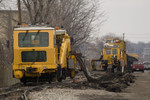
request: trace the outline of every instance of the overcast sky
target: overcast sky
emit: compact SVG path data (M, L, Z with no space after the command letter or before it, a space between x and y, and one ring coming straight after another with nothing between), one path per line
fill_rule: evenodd
M106 14L105 16L107 19L107 20L104 24L101 29L101 35L103 35L110 32L116 33L117 35L122 36L122 33L125 33L125 39L129 40L133 42L137 42L139 41L146 42L150 42L150 0L102 0L103 4L102 2L103 10L104 10Z
M125 33L125 38L126 40L130 40L132 42L136 42L136 43L140 41L145 42L150 42L150 0L99 0L102 1L102 10L106 11L105 12L105 19L107 19L107 21L103 24L101 28L101 32L95 32L100 36L104 35L111 32L117 34L118 36L122 36L123 33ZM7 2L6 0L6 4L12 5L12 6L16 5L16 0L8 0ZM100 8L101 10L101 7Z

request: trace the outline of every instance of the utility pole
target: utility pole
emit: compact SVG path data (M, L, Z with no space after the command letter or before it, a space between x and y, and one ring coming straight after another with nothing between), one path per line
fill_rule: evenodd
M20 0L18 0L18 14L19 24L22 24L22 19L21 8L21 4Z
M125 33L123 33L123 41L125 38Z

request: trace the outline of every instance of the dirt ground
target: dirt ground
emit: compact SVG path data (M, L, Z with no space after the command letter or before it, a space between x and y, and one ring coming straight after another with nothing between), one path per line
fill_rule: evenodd
M42 90L42 91L37 92L32 92L29 94L29 98L33 100L150 100L150 85L149 87L150 79L150 71L145 71L145 73L137 72L133 73L136 77L135 83L133 83L121 92L109 92L105 90L101 89L96 89L84 86L80 87L80 85L79 84L75 86L69 86L69 83L67 82L72 82L72 80L64 81L60 84L54 85L55 87L47 89L47 88ZM84 80L83 76L78 75L78 77L76 78L79 83L80 83L81 80ZM52 84L51 86L53 86Z
M133 100L150 100L150 84L149 86L150 80L150 71L145 71L145 73L137 72L134 73L134 74L136 77L137 78L135 83L130 86L126 89L125 90L124 92L130 94L130 98Z

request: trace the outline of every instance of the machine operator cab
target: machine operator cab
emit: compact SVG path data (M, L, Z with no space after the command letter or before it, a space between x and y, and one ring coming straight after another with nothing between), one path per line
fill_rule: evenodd
M35 73L38 72L43 73L41 72L45 70L43 69L50 69L48 68L55 69L57 65L56 64L55 53L54 42L55 33L55 29L50 27L39 27L35 26L37 27L23 27L15 28L14 31L14 36L13 34L14 42L14 61L13 65L14 75L16 78L22 78L24 74L27 76L30 76L31 73ZM22 74L19 73L23 72L22 73ZM19 71L22 70L24 71ZM26 72L28 73L24 73L25 72Z
M51 27L45 26L39 26L41 27L35 26L24 26L26 27L22 27L14 28L13 41L14 39L14 54L13 69L14 77L21 80L27 77L31 78L32 77L37 77L53 73L58 74L56 73L58 70L58 65L66 71L68 65L67 64L67 57L71 57L69 56L70 48L70 38L66 32L65 30L56 29ZM74 67L76 65L73 65L73 69ZM58 76L60 75L55 75Z
M107 62L108 64L112 64L112 60L117 60L117 62L120 58L120 49L118 48L103 48L103 52L102 50L103 56L103 62Z
M120 40L116 39L107 39L104 45L103 51L102 52L103 56L103 60L109 60L110 62L110 60L115 58L116 59L120 59L120 56L121 52L119 42L120 44Z

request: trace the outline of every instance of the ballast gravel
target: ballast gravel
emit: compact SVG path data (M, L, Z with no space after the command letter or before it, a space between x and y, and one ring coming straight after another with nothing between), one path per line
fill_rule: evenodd
M31 92L28 97L29 97L30 100L112 100L110 99L115 98L115 100L124 100L126 99L121 96L121 95L125 95L123 96L128 97L129 95L125 93L116 93L110 92L103 90L94 90L88 89L84 90L76 89L46 89L44 90L43 90L39 92Z

